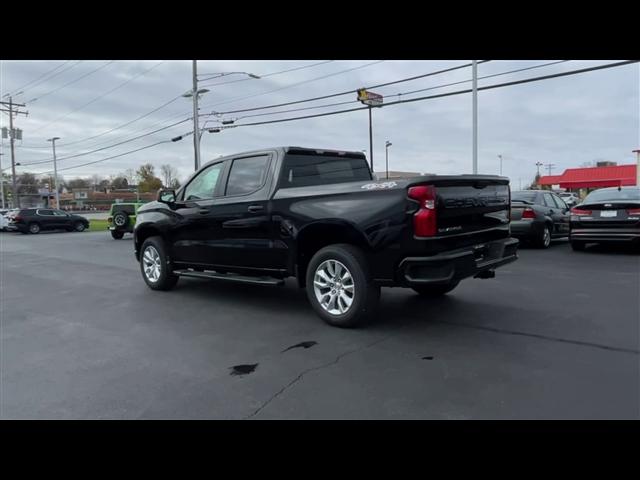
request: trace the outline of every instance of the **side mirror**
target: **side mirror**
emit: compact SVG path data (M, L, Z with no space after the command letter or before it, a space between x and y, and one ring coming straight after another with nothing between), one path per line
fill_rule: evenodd
M160 189L158 192L157 197L157 201L168 204L175 203L176 199L176 195L175 190L171 189Z

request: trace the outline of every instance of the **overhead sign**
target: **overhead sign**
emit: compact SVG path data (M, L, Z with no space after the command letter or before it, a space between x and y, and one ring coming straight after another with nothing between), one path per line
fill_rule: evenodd
M371 106L383 106L383 95L368 91L363 88L357 90L357 99L364 104Z

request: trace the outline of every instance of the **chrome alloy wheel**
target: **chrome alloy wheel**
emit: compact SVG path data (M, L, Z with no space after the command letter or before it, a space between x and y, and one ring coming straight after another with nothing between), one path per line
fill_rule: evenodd
M161 271L161 259L159 254L155 247L150 245L145 248L143 255L143 259L142 257L144 273L146 277L150 282L154 283L158 281L160 277Z
M334 260L326 260L319 265L316 270L314 276L314 293L320 305L324 310L333 315L341 315L347 313L353 303L355 292L355 288L352 276L348 269L341 262Z
M543 236L543 243L544 247L548 247L550 245L551 241L551 234L548 228L548 227L544 229Z

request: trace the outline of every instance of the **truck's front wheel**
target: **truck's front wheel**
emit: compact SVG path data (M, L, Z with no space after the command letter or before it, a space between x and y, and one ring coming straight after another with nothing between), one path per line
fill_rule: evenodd
M162 239L157 236L146 238L141 248L140 261L140 266L142 275L147 285L154 290L171 290L177 283L179 277L172 272L167 256L165 245Z
M318 315L326 322L331 325L341 327L353 327L364 323L374 315L380 296L380 287L372 283L365 258L361 250L350 244L336 244L321 249L312 258L308 266L306 277L306 285L307 295L312 306Z

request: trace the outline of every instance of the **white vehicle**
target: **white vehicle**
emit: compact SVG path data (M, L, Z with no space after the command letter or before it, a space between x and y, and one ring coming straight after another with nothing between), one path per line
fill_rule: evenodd
M564 200L567 205L571 207L577 205L581 201L579 197L574 193L570 192L563 192L558 195Z
M4 231L7 229L9 220L8 219L5 215L6 212L2 213L0 213L0 231Z

